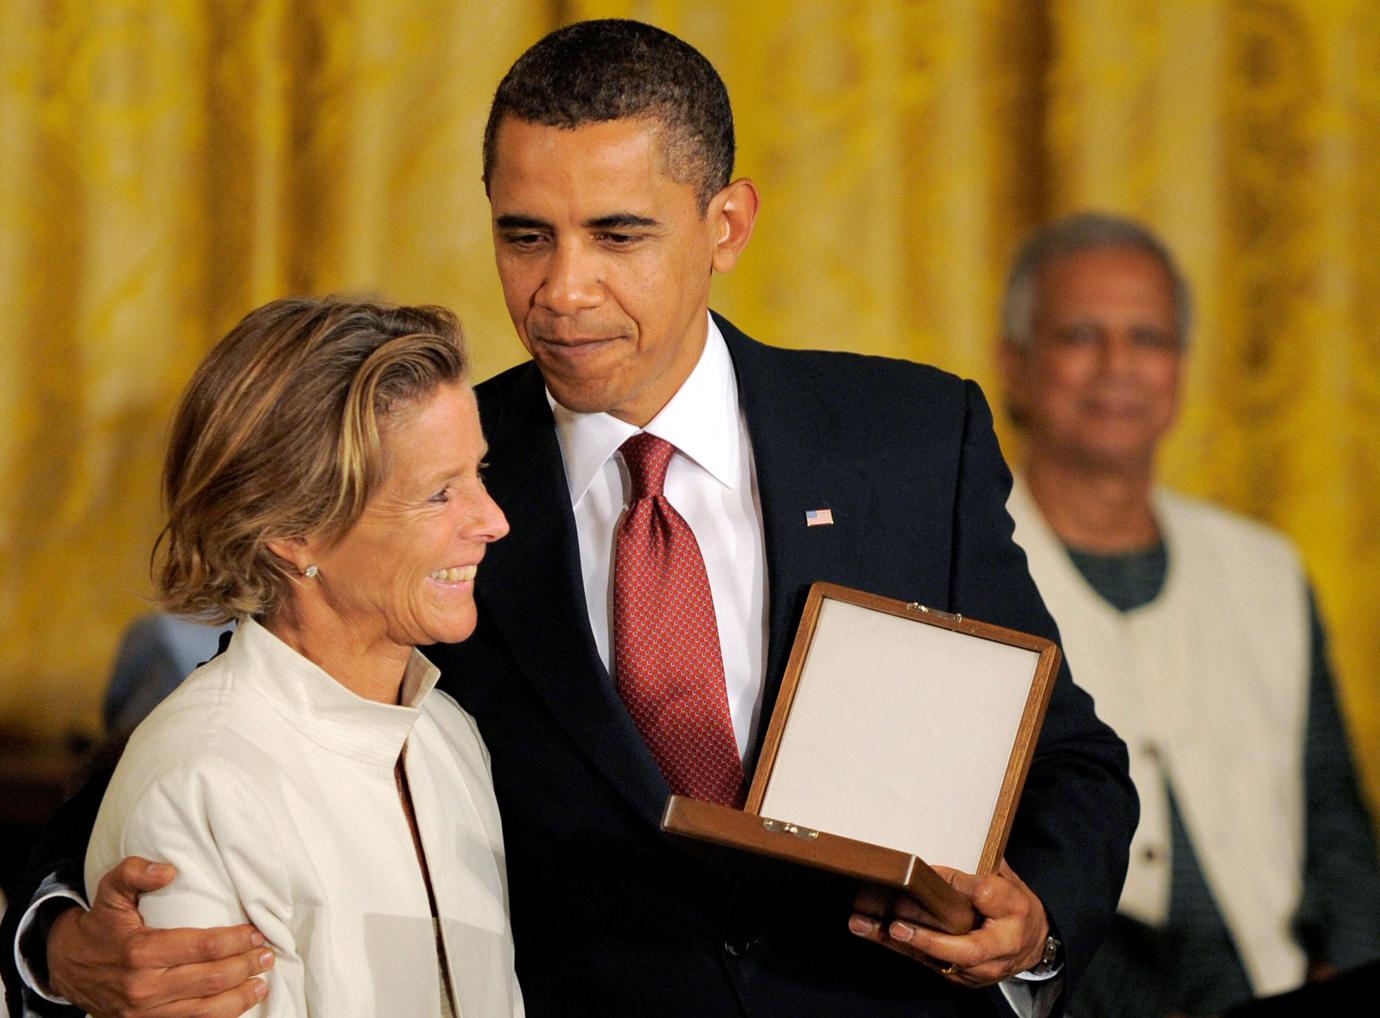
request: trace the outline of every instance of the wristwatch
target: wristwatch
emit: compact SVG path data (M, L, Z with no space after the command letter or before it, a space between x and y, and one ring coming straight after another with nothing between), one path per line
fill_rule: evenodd
M1046 938L1042 954L1039 960L1029 971L1031 975L1040 976L1052 974L1061 968L1063 964L1063 948L1062 941L1051 932Z

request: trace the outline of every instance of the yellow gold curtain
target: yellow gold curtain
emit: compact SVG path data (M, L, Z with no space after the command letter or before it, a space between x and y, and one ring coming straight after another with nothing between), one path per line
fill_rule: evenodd
M285 293L371 292L406 301L436 301L463 309L481 378L519 358L493 270L478 144L494 83L514 57L553 23L546 7L431 0L425 3L141 0L5 0L0 7L0 390L0 480L8 494L0 503L0 725L57 733L74 725L91 726L119 633L132 616L148 609L147 557L159 525L157 481L168 417L188 374L212 342L251 307Z
M1276 524L1300 543L1329 619L1350 723L1371 793L1380 792L1380 634L1368 596L1380 583L1380 6L1365 0L838 0L489 3L419 0L57 3L7 0L0 19L0 478L0 723L49 733L90 724L118 631L145 606L147 551L158 526L156 475L171 402L205 348L249 307L285 292L363 291L457 306L468 327L480 378L518 359L492 268L477 151L487 101L504 67L545 29L583 16L639 16L687 37L720 67L736 103L742 172L757 180L765 200L757 235L741 267L716 283L716 305L762 339L917 357L993 384L991 353L1004 264L1021 235L1039 220L1087 205L1140 216L1165 234L1194 282L1199 306L1184 416L1163 463L1169 482Z

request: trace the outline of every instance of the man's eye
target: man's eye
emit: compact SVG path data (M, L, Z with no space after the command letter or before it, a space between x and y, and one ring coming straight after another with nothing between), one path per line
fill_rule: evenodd
M613 232L606 232L599 235L599 239L610 246L615 247L623 247L630 246L640 240L640 236L636 234Z
M544 239L542 234L531 232L504 234L504 242L511 246L519 248L532 248L538 246Z
M1141 329L1133 331L1133 336L1136 343L1143 347L1156 350L1178 350L1180 346L1179 339L1175 333L1154 329Z
M1070 345L1085 345L1098 341L1100 337L1100 330L1092 326L1082 325L1084 326L1072 326L1059 330L1057 337L1060 342Z
M429 497L428 502L438 504L446 504L450 499L451 490L449 484Z

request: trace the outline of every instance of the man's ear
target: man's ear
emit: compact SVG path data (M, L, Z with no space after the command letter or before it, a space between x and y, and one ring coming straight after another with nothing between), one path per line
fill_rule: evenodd
M1004 393L1004 404L1008 414L1016 424L1021 425L1028 389L1029 351L1013 342L1010 338L1003 338L997 346L997 364L1002 381Z
M712 199L707 212L714 238L712 267L715 272L723 273L731 270L750 239L760 204L760 197L754 184L747 178L739 178L729 184Z

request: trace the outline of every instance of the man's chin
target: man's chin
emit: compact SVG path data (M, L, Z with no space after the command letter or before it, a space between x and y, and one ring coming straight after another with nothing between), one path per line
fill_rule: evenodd
M1153 468L1156 444L1129 443L1110 443L1082 447L1076 450L1072 458L1085 468L1113 472L1139 472Z
M556 402L570 411L578 413L592 413L609 412L617 402L608 384L602 380L585 380L557 374L538 362L548 389Z

